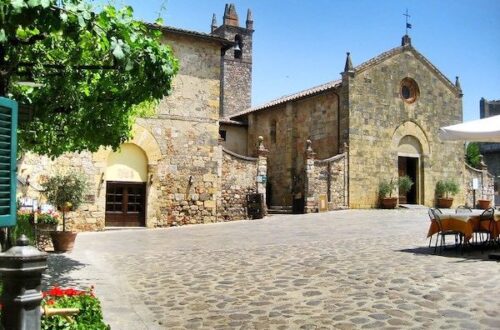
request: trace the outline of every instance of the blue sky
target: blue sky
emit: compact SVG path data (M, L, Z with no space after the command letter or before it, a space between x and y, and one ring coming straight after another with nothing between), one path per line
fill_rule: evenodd
M345 63L345 54L348 50L355 66L383 52L399 45L405 32L405 18L402 14L408 9L412 26L410 33L413 46L426 57L449 79L454 82L455 76L459 76L464 95L463 99L464 121L479 118L479 102L481 97L491 100L500 99L500 0L330 0L233 0L242 26L245 22L247 9L251 7L254 17L253 82L252 105L258 105L267 101L333 80L339 79ZM226 0L123 0L113 2L119 6L125 4L133 6L136 17L148 21L156 20L164 3L164 10L160 13L166 25L209 33L212 15L216 13L218 24L221 22Z

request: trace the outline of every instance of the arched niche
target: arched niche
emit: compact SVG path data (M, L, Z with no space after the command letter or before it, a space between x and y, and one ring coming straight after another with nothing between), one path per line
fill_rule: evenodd
M121 146L119 150L110 153L107 160L107 164L105 174L106 181L115 181L138 182L147 182L148 172L148 160L144 151L136 145L131 143L126 143Z

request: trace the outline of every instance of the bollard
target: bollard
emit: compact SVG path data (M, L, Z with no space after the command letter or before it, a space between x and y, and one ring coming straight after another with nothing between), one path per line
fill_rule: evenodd
M15 246L4 253L0 253L0 272L2 276L3 286L3 290L1 298L2 310L2 325L4 329L21 330L38 330L41 326L41 310L40 306L42 298L41 285L41 280L42 274L47 267L47 253L38 251L37 249L29 245L29 239L23 234L17 241Z

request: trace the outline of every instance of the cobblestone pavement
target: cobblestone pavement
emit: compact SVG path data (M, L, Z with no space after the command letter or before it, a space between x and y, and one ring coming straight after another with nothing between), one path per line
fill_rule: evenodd
M425 210L347 210L309 215L272 216L267 219L150 230L129 230L79 234L74 252L67 254L51 254L46 283L96 287L96 294L102 300L106 321L115 329L363 329L367 328L420 329L487 329L500 328L500 264L487 259L488 252L468 250L462 255L453 248L435 256L426 238L429 221Z

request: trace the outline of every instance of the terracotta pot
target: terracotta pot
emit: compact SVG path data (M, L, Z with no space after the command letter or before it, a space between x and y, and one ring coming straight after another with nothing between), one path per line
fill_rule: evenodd
M51 232L57 230L57 224L50 224L42 223L38 223L34 225L36 226L37 231L42 232Z
M478 202L478 207L481 209L486 209L490 207L491 202L492 201L488 200L479 199Z
M67 252L72 250L74 246L74 244L77 234L76 232L62 231L53 231L55 232L51 232L51 237L54 248L54 251L59 252Z
M440 208L451 208L451 207L453 203L453 198L437 198L437 207Z
M385 209L393 209L397 206L398 198L396 197L386 197L380 199L381 207Z

